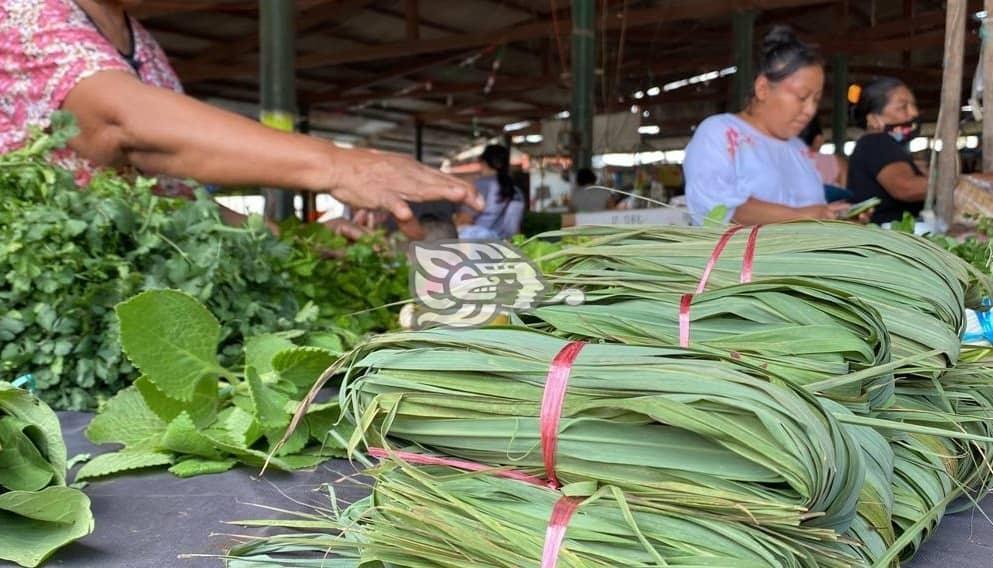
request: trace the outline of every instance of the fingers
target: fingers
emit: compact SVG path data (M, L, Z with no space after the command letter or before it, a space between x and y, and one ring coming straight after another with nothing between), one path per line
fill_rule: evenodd
M426 201L442 199L455 203L463 203L481 212L485 206L485 202L470 183L419 163L404 159L412 169L407 177L408 183L404 184L409 189L403 193L405 198L410 201Z
M387 209L395 218L398 224L410 222L412 219L415 222L412 211L405 201L395 196L391 196Z
M426 239L426 233L422 226L416 218L409 219L411 220L397 222L398 228L410 241L420 241Z

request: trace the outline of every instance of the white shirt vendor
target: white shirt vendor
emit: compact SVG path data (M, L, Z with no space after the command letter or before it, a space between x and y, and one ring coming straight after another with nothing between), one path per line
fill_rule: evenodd
M792 207L802 207L825 203L825 193L821 179L813 164L806 154L806 147L800 139L781 140L761 133L747 122L734 114L725 113L707 118L697 128L687 148L684 164L687 203L694 222L699 225L711 210L723 204L729 209L725 221L732 219L736 208L751 198Z

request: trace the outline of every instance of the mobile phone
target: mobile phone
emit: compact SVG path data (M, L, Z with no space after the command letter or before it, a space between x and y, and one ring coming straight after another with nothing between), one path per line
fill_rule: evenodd
M858 203L854 204L845 212L844 217L847 219L855 218L879 205L882 201L879 197L873 197Z

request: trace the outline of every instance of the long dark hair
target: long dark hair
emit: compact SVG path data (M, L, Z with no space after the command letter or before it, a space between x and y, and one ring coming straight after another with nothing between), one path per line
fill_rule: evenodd
M899 79L893 77L884 76L875 79L867 85L861 88L857 99L850 109L852 119L859 128L868 129L867 118L869 114L881 114L888 103L892 92L900 87L906 87L905 83Z
M819 53L813 47L797 38L789 26L777 25L772 28L764 38L760 47L756 69L756 78L763 75L771 82L775 83L783 80L799 70L811 66L823 66L823 60Z
M499 145L487 145L480 156L480 160L496 171L497 179L499 186L499 201L504 202L513 199L516 194L516 190L509 172L510 162L510 153L506 147Z

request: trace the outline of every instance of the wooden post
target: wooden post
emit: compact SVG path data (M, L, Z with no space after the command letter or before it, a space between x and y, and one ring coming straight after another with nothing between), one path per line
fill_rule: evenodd
M958 165L956 144L959 132L958 128L961 111L961 102L966 14L968 9L967 0L948 0L947 4L944 58L940 113L940 121L936 128L942 144L942 150L939 154L935 193L937 218L945 231L950 227L955 214L954 189L958 176L957 165Z
M418 40L420 24L418 0L405 0L406 40Z
M847 127L849 118L848 105L849 62L848 55L844 53L838 53L831 58L832 74L832 93L833 101L832 122L832 141L835 147L835 155L844 157L844 147L847 140ZM836 6L835 19L835 31L839 37L844 37L848 34L849 22L849 1L845 0Z
M415 123L414 156L418 162L423 162L423 135L424 125L423 121L417 120Z
M984 37L982 54L983 70L983 98L982 102L983 114L982 153L982 171L987 172L993 172L993 0L985 0L984 5L987 15L982 24L982 32Z
M758 13L754 10L736 11L733 17L734 58L737 69L734 84L734 97L732 109L736 111L744 110L748 103L754 80L753 49L755 24Z

